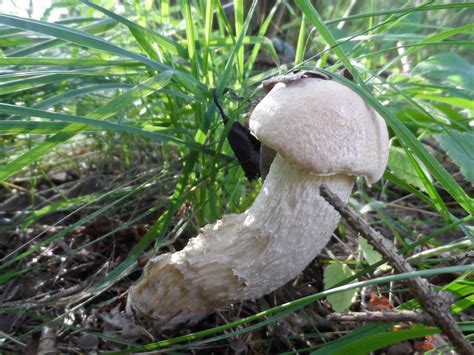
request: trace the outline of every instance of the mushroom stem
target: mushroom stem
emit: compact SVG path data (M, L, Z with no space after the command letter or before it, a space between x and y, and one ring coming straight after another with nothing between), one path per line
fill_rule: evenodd
M338 223L340 217L333 207L319 195L319 186L324 183L343 200L348 201L355 178L347 175L318 176L290 164L278 154L262 187L253 205L245 213L227 215L214 224L205 226L197 237L191 239L185 248L179 252L164 254L150 260L145 268L143 277L129 292L127 310L143 321L148 320L160 325L177 323L241 300L258 298L280 287L298 275L326 245Z

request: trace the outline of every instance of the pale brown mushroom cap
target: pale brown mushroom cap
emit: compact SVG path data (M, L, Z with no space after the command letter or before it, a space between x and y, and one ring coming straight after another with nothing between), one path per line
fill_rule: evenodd
M250 128L253 134L266 146L276 151L288 160L318 175L327 175L344 174L356 176L366 176L370 183L377 181L383 175L388 157L388 136L386 124L382 117L363 101L361 97L349 88L334 81L315 78L306 78L290 83L278 83L257 105L250 118Z

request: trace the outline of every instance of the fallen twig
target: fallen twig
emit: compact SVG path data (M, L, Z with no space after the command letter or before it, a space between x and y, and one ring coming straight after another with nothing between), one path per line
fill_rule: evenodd
M422 309L433 318L433 324L440 328L449 339L453 346L461 354L473 354L473 349L458 326L450 311L453 298L451 294L443 291L437 292L427 280L417 277L404 280L411 291L419 301ZM412 267L398 254L396 248L385 238L349 207L336 195L326 186L323 185L320 188L321 196L325 199L335 208L354 230L362 234L373 247L384 256L387 261L398 273L408 273L414 271Z
M48 303L73 295L82 291L92 283L88 279L75 285L71 287L52 294L45 294L32 297L27 299L21 300L17 300L0 303L4 307L17 307L23 305L35 306Z
M361 323L365 322L388 323L397 323L402 322L407 323L411 322L429 325L434 325L432 317L423 311L418 311L403 310L399 311L382 312L380 311L354 312L347 312L343 314L339 313L333 313L327 316L327 319L333 322L341 323L354 322Z

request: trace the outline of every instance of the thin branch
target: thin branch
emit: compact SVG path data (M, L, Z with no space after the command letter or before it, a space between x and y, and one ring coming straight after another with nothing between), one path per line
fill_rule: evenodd
M425 312L421 311L414 311L404 310L402 311L382 312L378 311L370 312L349 312L342 314L338 313L334 313L327 316L328 320L339 323L350 323L354 322L359 323L369 322L382 323L418 323L432 326L434 325L432 317Z
M473 349L470 344L464 336L450 312L453 296L449 293L443 291L437 292L427 280L418 277L404 280L408 287L418 300L423 310L432 317L434 324L444 332L452 344L460 354L473 354ZM320 195L335 208L354 230L362 234L373 247L377 251L382 254L397 272L402 273L409 273L415 270L397 253L397 249L383 236L371 227L370 224L363 219L349 207L336 195L326 186L323 185L320 188Z
M31 306L35 306L52 302L78 293L82 291L91 284L90 280L87 280L74 285L71 287L52 294L45 294L37 296L22 300L17 300L1 303L1 307L15 307L28 305Z

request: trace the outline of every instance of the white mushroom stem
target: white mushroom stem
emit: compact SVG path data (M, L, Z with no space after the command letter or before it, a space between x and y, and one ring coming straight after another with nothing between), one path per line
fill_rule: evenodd
M161 324L179 322L208 312L237 301L258 298L280 287L298 275L326 245L337 225L340 215L319 194L319 186L324 183L345 202L349 199L355 177L341 174L330 176L318 176L290 164L282 156L277 155L261 190L252 207L243 213L227 215L214 224L205 226L197 237L191 239L185 248L178 252L161 255L149 261L145 268L143 277L129 292L127 310L143 320L148 319Z

